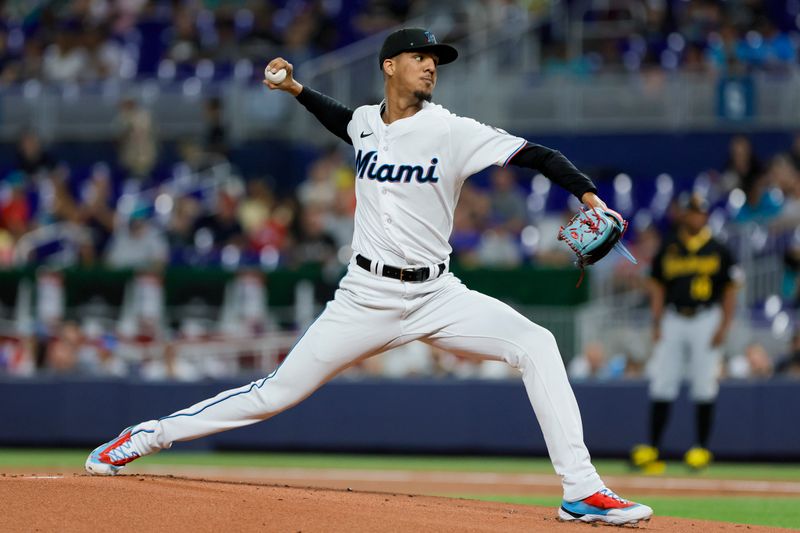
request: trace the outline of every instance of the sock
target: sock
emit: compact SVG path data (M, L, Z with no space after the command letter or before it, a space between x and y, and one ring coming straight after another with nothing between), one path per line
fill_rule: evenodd
M714 402L698 402L696 405L696 431L699 445L704 448L708 448L708 442L710 435L714 410Z
M661 439L669 416L671 406L671 402L663 401L651 401L651 407L650 430L650 444L657 448L660 446Z

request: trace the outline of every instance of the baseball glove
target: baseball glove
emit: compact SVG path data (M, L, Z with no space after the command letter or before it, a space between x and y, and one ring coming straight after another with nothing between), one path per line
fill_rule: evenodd
M557 239L565 241L577 256L575 265L581 268L581 276L577 284L579 287L583 279L585 267L595 263L604 257L613 249L636 265L637 261L622 243L621 239L627 228L627 223L618 212L608 209L593 208L579 211L565 226L560 227Z

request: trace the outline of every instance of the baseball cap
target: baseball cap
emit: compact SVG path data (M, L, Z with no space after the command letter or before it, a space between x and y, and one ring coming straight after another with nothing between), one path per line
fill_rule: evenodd
M680 201L679 203L682 208L695 211L702 213L708 213L709 207L708 201L697 193L690 194L686 193L680 197Z
M415 50L422 50L436 54L439 59L439 65L450 63L456 60L458 53L456 49L450 45L439 43L433 33L427 30L419 28L408 28L397 30L386 37L379 53L379 68L382 69L383 61L388 58L391 58L403 52Z

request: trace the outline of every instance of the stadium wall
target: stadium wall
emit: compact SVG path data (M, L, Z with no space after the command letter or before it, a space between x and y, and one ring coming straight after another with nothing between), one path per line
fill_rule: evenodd
M423 453L546 454L545 446L521 382L430 380L410 381L367 380L355 382L340 379L329 384L301 404L265 423L177 445L175 449L213 449ZM0 380L0 446L92 446L109 438L129 424L171 413L226 389L240 386L242 382L150 383L123 381L80 381L41 378L21 381ZM800 459L800 427L791 406L800 405L800 382L775 380L761 383L723 382L710 446L718 458L758 460ZM594 456L625 456L632 445L645 439L648 405L645 382L619 382L604 384L575 384L575 392L581 407L587 444ZM664 451L667 456L678 456L693 444L694 412L683 394L666 431Z

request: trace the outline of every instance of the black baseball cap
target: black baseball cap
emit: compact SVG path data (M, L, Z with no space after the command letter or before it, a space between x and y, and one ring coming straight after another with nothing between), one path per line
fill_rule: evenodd
M708 213L709 209L708 201L703 197L696 193L684 193L680 198L679 204L683 209L696 211L702 213Z
M433 33L427 30L419 28L406 28L394 32L387 36L381 48L379 56L379 68L381 68L385 59L394 57L400 53L415 50L426 51L437 55L439 59L439 65L450 63L456 60L458 53L456 49L450 45L439 43Z

